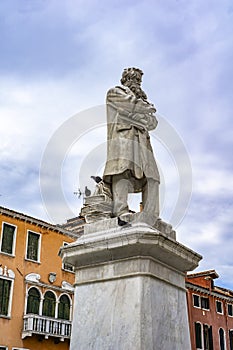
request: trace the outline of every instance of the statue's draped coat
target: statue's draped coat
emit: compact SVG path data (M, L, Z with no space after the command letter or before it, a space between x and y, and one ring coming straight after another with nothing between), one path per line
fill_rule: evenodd
M128 177L132 180L133 192L138 192L142 190L147 178L151 178L159 182L160 181L158 169L154 158L148 131L153 129L157 126L157 121L154 115L148 113L148 102L136 98L132 91L127 87L117 87L108 90L106 102L107 106L107 137L108 141L107 146L107 160L104 171L103 178L106 183L111 183L111 179L112 175L120 174L124 173L124 177Z

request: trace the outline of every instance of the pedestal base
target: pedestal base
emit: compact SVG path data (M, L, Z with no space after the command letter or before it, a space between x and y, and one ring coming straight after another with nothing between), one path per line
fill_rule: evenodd
M84 235L75 242L61 250L64 263L68 262L76 265L76 275L74 313L70 350L87 350L91 349L104 350L191 350L187 314L185 283L185 271L194 269L201 258L199 255L158 231L144 224L137 224L125 229L120 228Z

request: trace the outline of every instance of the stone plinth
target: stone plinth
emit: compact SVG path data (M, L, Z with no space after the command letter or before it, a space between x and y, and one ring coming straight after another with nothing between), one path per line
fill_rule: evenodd
M117 227L93 233L86 233L75 242L60 250L64 263L74 264L76 273L74 312L70 350L132 350L191 350L190 342L186 301L185 280L185 272L192 270L197 266L201 256L182 245L172 238L145 224L138 223L126 228Z

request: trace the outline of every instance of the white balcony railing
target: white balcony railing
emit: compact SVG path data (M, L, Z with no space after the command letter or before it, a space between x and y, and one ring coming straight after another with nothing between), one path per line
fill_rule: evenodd
M60 338L60 341L64 341L64 339L69 339L71 335L71 321L70 321L42 316L34 314L28 314L24 316L24 323L22 335L22 339L26 338L27 336L31 336L34 334L38 334L43 336L47 339L50 335L52 337L56 337Z

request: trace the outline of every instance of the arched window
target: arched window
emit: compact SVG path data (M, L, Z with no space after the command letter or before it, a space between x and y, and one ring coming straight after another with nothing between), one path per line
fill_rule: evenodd
M200 323L199 322L195 322L195 336L196 344L196 348L200 348L201 350L202 346L202 328Z
M40 297L40 293L39 293L38 289L33 287L33 288L30 289L28 293L27 304L27 308L26 313L29 314L27 313L39 314Z
M229 338L230 346L230 350L233 350L233 330L229 330Z
M210 326L206 324L204 324L203 327L204 346L204 349L207 350L213 350L213 339L212 330L212 326Z
M219 338L220 346L220 350L225 350L225 336L224 331L221 327L219 330Z
M42 313L43 316L55 317L55 315L56 299L54 293L50 291L47 291L44 296L43 306Z
M61 319L69 320L70 316L70 301L67 295L62 295L60 298L58 308L58 318Z

